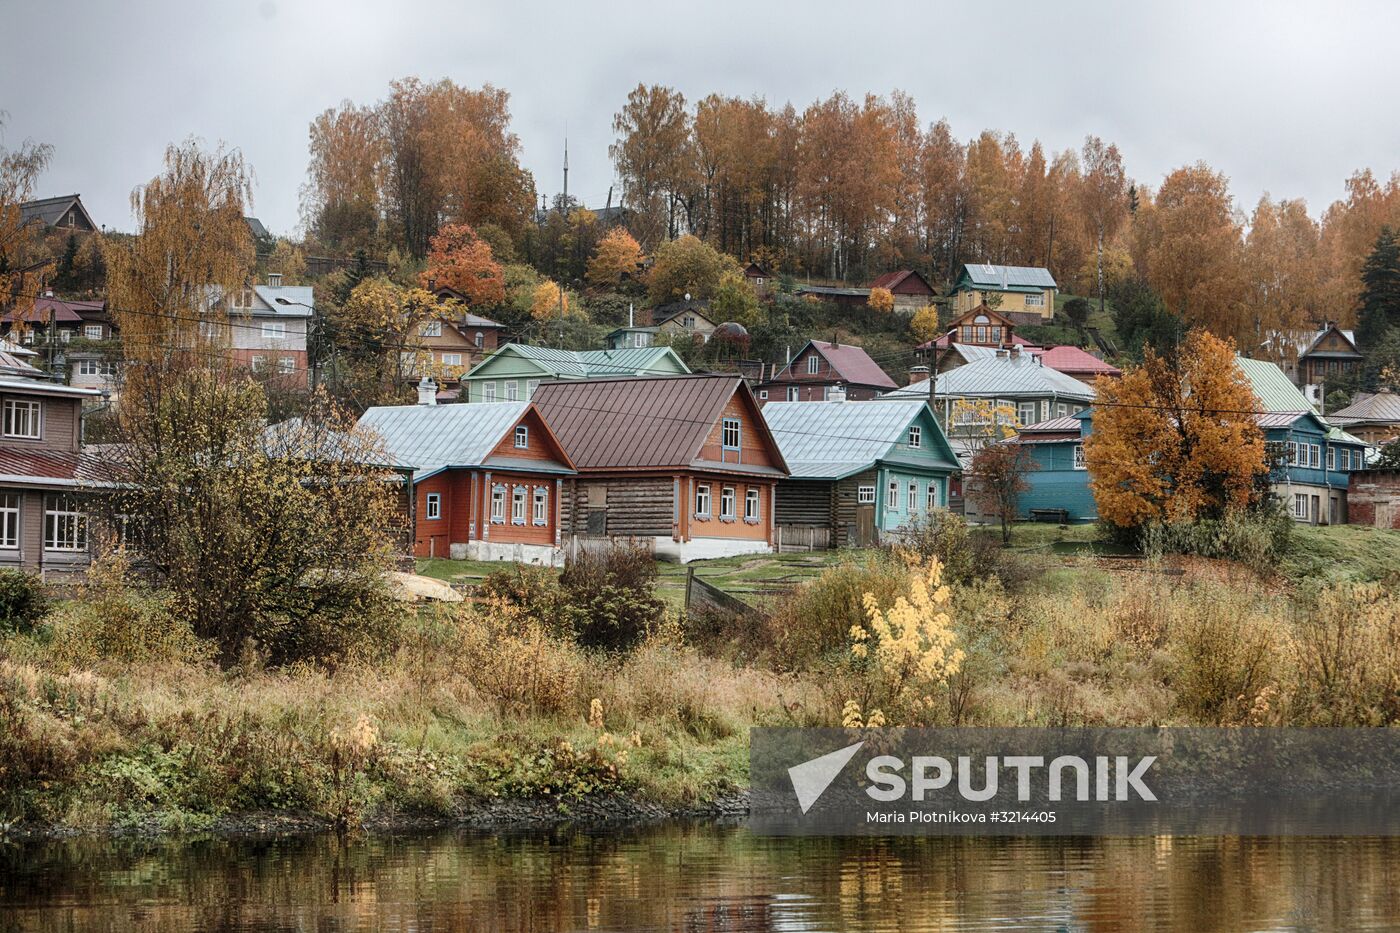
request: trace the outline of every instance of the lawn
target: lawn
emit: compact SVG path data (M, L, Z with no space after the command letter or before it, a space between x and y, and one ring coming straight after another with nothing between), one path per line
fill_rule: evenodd
M1280 562L1279 569L1284 576L1296 582L1312 579L1328 582L1357 581L1380 581L1394 576L1400 569L1400 532L1359 525L1339 525L1335 526L1299 526L1295 528L1287 553Z

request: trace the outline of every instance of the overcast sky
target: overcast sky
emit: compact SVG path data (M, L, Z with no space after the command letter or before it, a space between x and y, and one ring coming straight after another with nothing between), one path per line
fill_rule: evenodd
M54 160L41 185L41 195L80 192L97 223L130 230L129 191L159 171L165 145L192 135L241 147L257 176L254 212L276 233L294 232L307 159L307 125L316 114L346 98L362 103L380 100L392 78L410 75L507 88L525 161L542 193L557 193L566 127L570 153L570 191L590 206L601 206L615 177L607 154L613 114L637 82L671 84L693 101L713 91L803 106L840 88L854 95L903 89L917 99L924 124L946 117L962 140L988 128L1013 131L1026 149L1038 137L1049 151L1078 146L1089 132L1119 143L1130 175L1153 187L1176 166L1202 159L1229 175L1237 203L1248 211L1262 193L1306 198L1315 216L1343 193L1343 181L1354 169L1369 166L1381 177L1400 167L1400 3L1186 3L1058 2L708 2L545 0L530 2L307 0L0 0L0 20L11 37L0 54L0 108L10 113L1 144L10 148L26 138L54 144Z

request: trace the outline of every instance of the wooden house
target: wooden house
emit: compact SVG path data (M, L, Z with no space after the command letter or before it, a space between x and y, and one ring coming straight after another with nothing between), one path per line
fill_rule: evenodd
M1373 445L1380 446L1400 436L1400 397L1386 387L1374 393L1358 393L1353 399L1351 404L1327 416L1328 422L1341 428Z
M997 314L1018 324L1036 325L1049 322L1053 316L1058 285L1046 268L969 263L963 266L951 292L953 313L960 316L985 304L995 304Z
M571 460L534 406L524 401L468 405L436 405L430 390L418 405L382 406L367 409L359 425L378 434L395 463L412 468L414 553L418 557L511 561L552 565L562 564L560 519L561 483L575 473Z
M630 376L686 374L690 370L670 347L650 347L616 350L574 351L512 343L507 343L478 364L462 378L467 402L530 400L538 386L545 380L584 380Z
M700 374L663 377L596 379L542 383L533 399L557 435L579 474L565 484L563 532L585 539L623 538L642 542L661 558L681 561L770 551L774 543L774 492L777 482L788 475L784 460L745 381L737 375Z
M883 288L891 292L895 308L911 313L932 304L937 296L937 292L923 275L913 270L899 270L885 273L869 283L868 289Z
M776 508L779 546L791 547L868 547L899 533L913 521L949 506L949 479L959 466L955 455L928 405L918 398L903 401L872 403L833 401L823 403L769 402L762 412L779 446L791 475L778 483Z
M849 400L867 400L897 388L896 384L861 347L811 339L789 362L770 379L758 385L759 401L825 401L835 393Z
M98 228L81 201L80 195L76 193L24 202L19 206L23 224L36 224L44 227L80 233L96 231Z
M655 334L664 337L687 336L707 342L719 323L710 318L709 301L688 299L656 307L652 312L652 323Z
M446 287L434 290L443 308L419 322L412 337L404 376L415 383L425 376L431 376L448 398L456 397L462 376L483 359L497 349L505 331L505 325L465 310L464 296Z
M1335 322L1329 322L1314 335L1298 356L1295 382L1303 386L1325 386L1342 376L1348 376L1360 369L1365 359L1356 346L1354 331L1340 329Z
M751 260L745 267L743 272L745 279L759 297L765 297L773 292L774 277L767 269L757 262Z

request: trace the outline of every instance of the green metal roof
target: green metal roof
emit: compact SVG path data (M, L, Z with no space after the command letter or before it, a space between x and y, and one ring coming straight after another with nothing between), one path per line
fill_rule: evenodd
M1309 401L1275 363L1236 356L1236 365L1248 382L1264 411L1272 413L1306 412L1314 410Z

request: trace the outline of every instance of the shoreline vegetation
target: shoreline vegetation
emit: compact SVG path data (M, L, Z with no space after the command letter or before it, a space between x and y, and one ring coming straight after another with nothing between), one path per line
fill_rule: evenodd
M436 562L422 569L447 578L489 570L467 603L422 606L405 618L391 646L326 664L271 665L255 651L221 667L155 597L99 591L48 607L35 624L0 637L0 834L300 832L321 829L630 822L685 816L738 816L744 812L749 727L910 725L1079 726L1227 725L1393 726L1400 718L1400 598L1388 577L1400 564L1400 534L1351 527L1294 529L1284 551L1260 563L1181 555L1126 558L1092 547L1092 527L1016 526L1010 549L998 546L997 535L950 520L920 529L905 549L708 561L696 573L750 594L769 611L760 618L685 617L675 602L675 571L621 550L567 571ZM775 595L770 581L782 577L790 587Z

